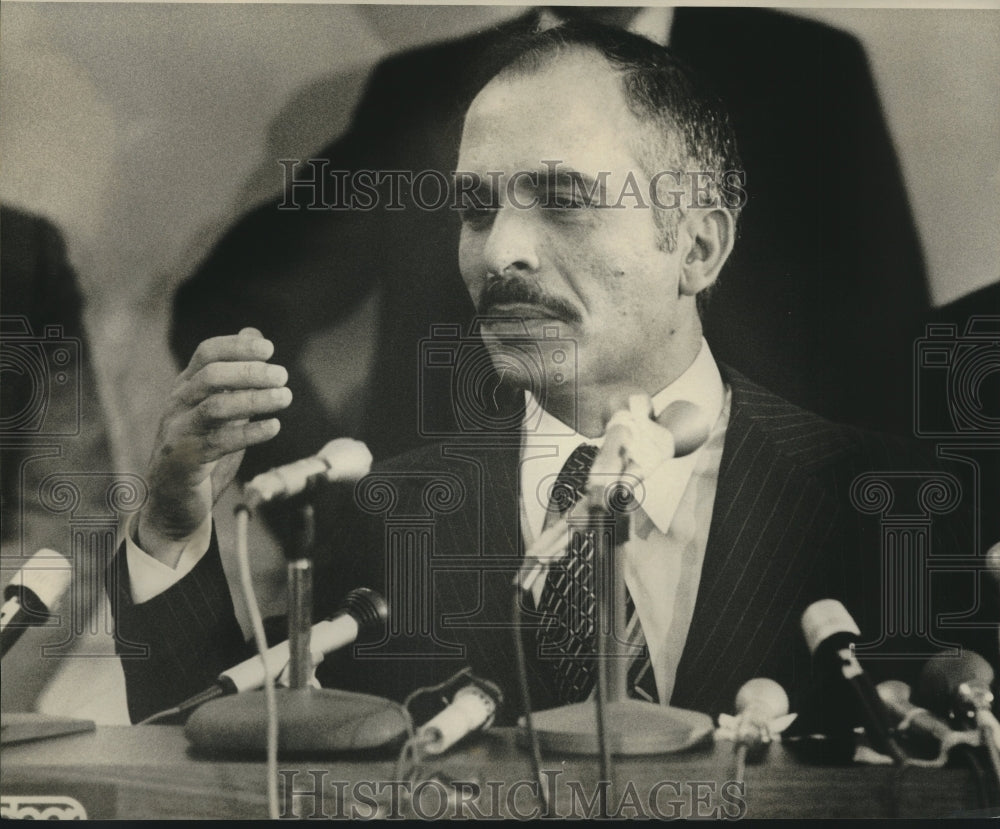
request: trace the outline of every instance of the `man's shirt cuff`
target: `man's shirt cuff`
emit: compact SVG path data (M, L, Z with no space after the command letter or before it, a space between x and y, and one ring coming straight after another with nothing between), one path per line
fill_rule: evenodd
M125 545L132 599L134 603L141 604L164 592L178 582L191 571L206 553L211 543L212 519L210 513L201 526L194 532L185 545L175 568L171 568L145 552L139 547L135 538L137 522L134 515L130 517L126 526Z

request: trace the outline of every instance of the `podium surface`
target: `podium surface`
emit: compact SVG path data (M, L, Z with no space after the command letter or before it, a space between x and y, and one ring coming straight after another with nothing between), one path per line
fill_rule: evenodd
M780 744L773 745L764 764L747 767L744 789L733 778L733 751L730 743L721 742L681 753L619 760L608 796L609 812L618 817L794 818L931 817L985 814L972 770L963 765L941 769L910 768L901 773L887 765L828 766L803 764ZM261 761L196 756L178 726L103 726L92 732L5 746L0 753L0 789L5 817L20 809L35 809L49 817L81 810L94 819L250 819L267 817L265 764ZM395 756L279 760L280 814L285 817L358 818L408 816L428 818L523 818L540 815L528 753L519 748L515 729L498 729L471 737L440 757L428 759L413 785L395 780ZM596 818L599 769L596 758L543 756L543 775L550 789L553 814Z

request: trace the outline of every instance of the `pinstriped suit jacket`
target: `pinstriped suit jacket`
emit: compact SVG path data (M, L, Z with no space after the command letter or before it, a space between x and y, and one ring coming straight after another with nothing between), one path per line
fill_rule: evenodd
M907 610L890 598L893 578L883 576L883 534L880 516L862 513L851 501L852 482L863 473L929 473L935 465L897 439L838 426L783 401L732 370L722 368L733 399L703 570L689 635L678 669L671 705L713 713L730 710L736 691L749 677L768 676L784 685L804 727L821 727L832 691L814 680L800 630L801 611L820 597L841 599L868 640L875 641ZM317 615L329 614L333 599L359 583L383 589L395 611L387 638L351 655L345 651L327 658L317 673L323 683L402 699L413 688L442 680L466 665L500 685L509 701L499 722L512 722L520 712L511 624L511 580L524 549L519 524L518 443L477 438L431 445L378 466L355 492L364 520L354 521L350 536L338 532L339 553L316 565L329 573L317 579ZM142 718L202 689L246 652L213 539L212 549L191 573L171 589L141 606L130 602L126 558L120 554L108 572L119 637L151 646L149 660L123 660L132 719ZM994 593L976 572L958 569L936 574L922 597L903 589L927 622L934 641L915 636L883 642L876 652L917 650L915 658L865 660L876 679L891 677L913 682L929 650L960 642L996 662L996 633L986 625L958 627L940 613L972 614L981 621L998 618ZM932 555L971 555L966 522L948 517L933 523L930 543ZM558 704L533 648L534 637L526 629L532 707L539 709Z

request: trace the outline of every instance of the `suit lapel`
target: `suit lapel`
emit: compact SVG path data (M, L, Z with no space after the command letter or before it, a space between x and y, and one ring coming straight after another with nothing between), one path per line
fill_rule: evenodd
M484 671L483 675L496 681L512 674L511 648L505 646L509 640L511 582L522 552L518 495L518 463L520 450L517 442L502 442L445 446L445 457L461 461L460 474L465 490L465 504L439 523L435 546L434 584L435 614L444 640L461 643L474 670ZM463 560L454 570L447 567L448 556Z
M771 657L780 665L791 637L798 642L799 598L814 567L828 550L830 535L837 521L837 506L822 484L810 474L808 462L829 453L833 426L759 388L734 371L719 366L732 390L732 403L706 551L691 626L678 669L671 705L705 711L730 709L735 691L744 680L761 674ZM434 596L443 641L462 643L473 671L506 684L516 669L509 643L511 578L523 551L519 512L519 444L500 441L493 443L450 445L444 451L448 467L456 470L465 488L464 506L436 522ZM439 568L446 557L482 558L483 567ZM537 708L553 704L537 676L531 676L533 700ZM529 673L537 672L529 651Z
M457 624L448 638L462 643L466 650L468 663L475 673L499 683L511 701L498 722L511 722L520 704L516 682L517 670L513 640L514 632L511 606L513 577L522 562L524 553L519 500L520 445L517 441L447 450L449 456L462 458L466 463L466 480L469 496L479 498L478 521L460 524L462 510L457 511L450 530L440 538L440 551L447 555L478 556L483 564L479 572L442 572L435 583L442 608ZM555 706L559 702L550 670L538 662L536 632L532 611L522 612L521 636L525 652L529 691L533 708L537 711Z
M706 552L691 627L678 669L672 705L700 710L725 710L732 705L733 694L741 682L756 675L773 650L781 647L779 632L797 627L796 599L834 524L836 508L817 481L812 478L794 456L808 449L812 440L824 440L828 430L817 418L796 408L724 368L723 373L732 390L732 404Z

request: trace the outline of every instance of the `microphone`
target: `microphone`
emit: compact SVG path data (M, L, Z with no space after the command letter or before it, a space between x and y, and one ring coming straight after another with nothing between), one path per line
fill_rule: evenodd
M772 740L789 726L796 718L797 714L788 714L789 703L787 695L781 685L769 678L755 678L746 682L739 690L735 699L735 715L720 714L717 738L733 740L736 757L736 779L741 781L745 762L761 763Z
M998 595L1000 595L1000 541L991 546L986 555L987 563L987 569L992 575ZM997 633L998 637L998 650L1000 650L1000 625L998 625Z
M986 554L987 564L987 568L993 576L999 591L1000 589L1000 542L992 545Z
M824 599L813 603L803 613L801 624L805 640L814 661L826 675L841 676L852 690L854 699L859 706L865 730L875 749L890 756L898 764L905 762L905 756L891 735L888 712L871 681L857 660L852 647L861 634L854 620L838 600Z
M652 400L647 393L628 394L627 406L614 412L607 421L604 440L591 468L587 486L588 507L592 509L597 508L607 509L606 493L627 474L637 483L643 480L664 461L685 456L697 450L708 438L709 426L700 408L689 401L673 401L653 420Z
M355 481L369 473L372 462L372 455L365 443L349 438L338 438L328 443L315 455L262 473L253 478L244 488L244 504L252 510L263 504L279 499L289 498L323 483Z
M708 439L710 427L700 408L691 402L679 400L669 404L654 421L671 433L675 444L673 457L683 457L697 450Z
M737 735L739 741L753 744L770 742L773 735L779 734L794 720L796 715L788 715L789 704L788 697L781 685L769 678L754 678L745 683L738 692L735 701L735 707L739 724Z
M909 735L918 740L935 745L939 748L939 756L945 759L950 749L959 744L978 745L978 737L970 732L956 732L944 720L910 701L911 691L910 686L900 680L887 680L877 685L877 692L896 723L896 732L901 735Z
M388 605L379 593L367 588L358 588L347 594L337 615L312 626L310 636L310 657L314 666L320 663L326 655L355 642L363 632L370 632L380 627L388 617ZM218 697L261 688L267 682L274 682L280 675L290 660L290 643L286 640L266 650L263 661L260 655L256 655L221 673L215 684L181 703L172 713L182 712Z
M434 755L441 754L469 734L475 731L488 729L493 723L497 709L504 699L498 686L486 680L470 677L470 683L457 691L448 706L420 728L416 735L418 745L425 754Z
M993 669L983 657L975 652L967 650L957 657L940 654L927 661L918 683L919 701L960 729L977 729L982 744L986 747L995 780L1000 784L1000 725L991 710L994 695L990 687L994 677Z
M637 484L665 460L690 454L696 450L707 440L709 428L700 408L687 401L675 401L667 406L656 420L652 419L652 401L648 394L636 393L627 396L627 409L620 409L611 416L605 429L605 438L589 473L585 496L588 511L606 511L617 484L627 475L633 484ZM520 569L513 582L528 593L549 562L565 555L568 541L569 525L565 517L554 523L540 535L526 552Z
M51 618L72 579L72 566L65 556L55 551L43 548L37 551L16 574L4 590L4 602L0 610L0 658L19 640L27 627L43 625Z
M957 728L963 729L975 728L977 712L984 710L989 711L993 696L990 686L994 676L993 669L981 655L972 651L965 651L959 656L938 655L929 660L922 671L916 690L916 700L938 715L945 718Z

